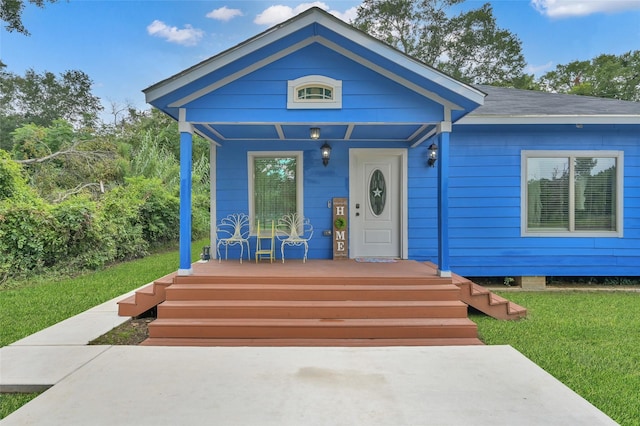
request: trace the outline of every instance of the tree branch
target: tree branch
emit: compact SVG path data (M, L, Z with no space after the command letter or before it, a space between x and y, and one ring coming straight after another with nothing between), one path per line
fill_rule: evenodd
M98 158L105 157L110 155L110 153L101 151L86 151L78 150L77 148L83 141L76 141L67 149L63 150L52 153L43 157L36 158L32 158L21 160L13 160L16 162L22 164L38 164L46 162L54 159L60 156L74 156L88 158Z
M81 184L70 190L66 192L59 195L53 202L55 203L59 203L63 201L70 196L76 194L80 192L84 189L90 187L95 187L99 188L103 193L104 191L103 185L101 181L100 183L89 183Z

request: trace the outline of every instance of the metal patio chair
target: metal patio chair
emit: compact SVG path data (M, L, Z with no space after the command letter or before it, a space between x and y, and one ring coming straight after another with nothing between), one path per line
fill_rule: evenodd
M281 244L281 253L283 264L285 260L284 250L285 252L285 246L303 246L304 250L303 263L306 263L308 248L308 241L313 237L313 227L308 219L295 213L283 216L278 222L276 235Z
M241 264L244 252L244 246L246 243L247 251L247 259L250 259L250 249L248 237L249 235L249 216L243 213L235 213L237 214L232 214L222 219L217 226L216 231L218 238L216 248L219 262L221 261L220 246L225 246L225 261L227 258L229 246L240 245L240 262Z

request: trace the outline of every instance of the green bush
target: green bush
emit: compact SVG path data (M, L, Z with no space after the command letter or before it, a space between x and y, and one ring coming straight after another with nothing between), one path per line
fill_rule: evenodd
M170 194L159 179L148 179L140 177L126 179L125 185L114 189L105 195L100 202L100 210L105 226L105 230L110 240L104 242L106 248L115 251L114 260L120 260L131 259L147 255L150 246L159 245L171 241L177 241L179 233L179 202L178 198Z
M99 203L99 219L103 224L103 230L105 237L103 241L103 247L109 258L113 260L125 260L145 256L148 252L149 244L144 240L142 226L139 220L139 213L143 202L126 186L120 186L106 193Z
M55 259L50 255L62 244L56 229L55 219L47 205L40 202L7 199L0 202L0 251L3 255L0 261L0 280L12 275L23 275L29 272L39 272L43 267L54 265Z
M23 175L23 170L20 164L12 160L8 152L0 149L0 201L10 198L15 199L33 199L36 193L29 187L25 178Z
M40 273L45 268L68 272L76 272L88 269L97 269L111 262L139 258L147 255L150 247L163 245L179 240L179 200L161 180L139 177L126 179L125 184L108 191L96 201L88 195L74 195L57 204L50 204L37 196L24 179L21 166L9 158L5 151L0 151L0 254L0 281L11 276L23 276ZM209 194L194 191L193 232L194 237L207 236L209 228Z
M147 179L139 178L135 178L127 179L127 184L130 190L136 194L143 202L140 208L140 213L139 218L142 229L144 239L152 245L164 244L170 241L177 241L179 237L179 199L168 192L166 188L159 179Z
M77 195L53 206L52 213L56 220L58 233L61 244L53 255L57 263L64 264L67 269L75 270L96 269L113 259L108 251L103 250L105 237L103 226L96 212L97 204L85 195Z

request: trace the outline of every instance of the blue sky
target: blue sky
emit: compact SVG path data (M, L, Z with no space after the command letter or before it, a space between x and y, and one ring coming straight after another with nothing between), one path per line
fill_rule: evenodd
M261 1L113 0L64 0L41 8L27 4L22 20L32 35L27 36L0 30L0 58L7 66L8 71L21 75L31 67L37 72L50 71L57 74L69 70L83 70L94 82L93 93L101 98L106 109L103 118L107 120L111 102L122 106L128 102L139 109L147 109L141 90L184 69L237 44L302 11L311 5L316 5L347 21L354 16L360 1L335 0L307 3L277 0ZM528 67L527 72L538 75L575 60L588 60L600 54L617 54L640 49L640 0L490 0L499 27L507 29L519 37ZM486 2L467 0L462 6L466 9L479 7Z

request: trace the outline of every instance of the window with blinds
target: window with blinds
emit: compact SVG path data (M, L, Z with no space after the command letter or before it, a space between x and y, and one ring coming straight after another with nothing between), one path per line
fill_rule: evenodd
M533 234L548 233L552 235L559 233L583 234L590 235L601 233L618 233L620 229L622 202L620 198L622 181L622 153L616 152L609 153L591 152L586 153L557 151L543 152L529 151L524 153L523 163L527 182L523 182L526 195L524 206L526 229L524 234Z
M298 152L257 153L259 152L249 153L249 168L251 172L250 187L250 216L253 230L258 219L262 223L276 222L284 215L302 211L302 181L302 154Z

